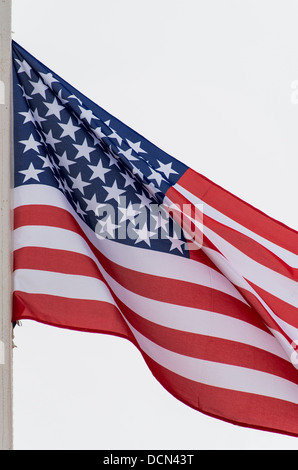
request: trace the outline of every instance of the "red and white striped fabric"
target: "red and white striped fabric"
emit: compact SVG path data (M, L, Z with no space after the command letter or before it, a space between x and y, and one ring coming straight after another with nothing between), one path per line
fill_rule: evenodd
M294 364L296 356L292 344L298 337L298 302L297 287L298 257L297 232L273 220L190 169L167 194L168 201L175 203L204 203L204 244L202 249L190 251L190 259L116 243L107 239L99 240L94 233L78 216L60 191L49 186L37 185L20 186L15 189L15 213L14 320L29 318L61 327L119 335L132 341L140 351L153 374L167 390L184 403L207 414L237 424L294 435L298 435L298 374Z
M155 377L167 390L184 403L207 414L236 424L298 436L298 378L296 346L298 339L298 233L262 213L168 155L89 100L19 46L13 43L15 184L14 193L14 295L13 320L30 319L59 327L117 335L128 339L137 347ZM147 222L139 223L133 206L136 202L161 224L152 208L156 198L191 235L194 226L200 238L202 220L196 218L196 207L203 207L203 238L198 240L173 233L163 240L153 240L153 232L147 229ZM97 210L108 204L118 209L120 196L125 195L127 203L117 226L108 218L99 228L113 234L115 226L122 227L132 220L137 239L121 242L96 236L97 223L102 221ZM182 250L182 244L189 248L201 241L200 249ZM185 211L185 219L178 211Z

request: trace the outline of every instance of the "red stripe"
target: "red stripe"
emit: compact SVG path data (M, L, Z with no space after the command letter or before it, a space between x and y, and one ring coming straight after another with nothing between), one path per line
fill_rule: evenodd
M267 309L256 296L256 295L247 290L243 288L239 287L238 289L242 295L247 301L252 308L258 313L260 317L267 326L272 329L278 332L287 340L290 345L293 341L279 325L275 319L271 315ZM249 284L253 285L252 283Z
M14 209L14 230L23 226L37 225L57 227L76 232L83 237L90 247L94 247L75 219L67 210L49 205L28 205L24 206L20 206ZM196 250L195 257L196 261L206 265L219 272L218 268L213 263L201 250Z
M297 237L298 232L275 220L254 207L247 203L193 170L189 168L179 180L178 184L206 203L245 227L268 240L298 255ZM171 187L167 192L168 197L175 202L171 197L175 190Z
M176 350L182 354L205 358L219 362L226 362L241 365L247 367L253 366L264 371L264 360L259 367L257 364L255 352L251 352L250 346L242 345L238 343L231 342L231 355L227 356L228 352L227 345L228 341L222 340L223 343L219 345L214 344L215 339L211 338L206 341L207 337L203 336L204 340L197 341L198 335L191 333L181 332L168 328L159 326L151 322L140 317L123 304L111 290L112 295L122 311L127 317L130 322L143 334L154 329L158 329L153 338L149 333L149 338L168 349ZM63 252L63 256L59 250L38 248L31 247L17 250L16 255L16 269L26 269L49 270L56 272L61 272L69 274L88 275L95 277L99 277L105 282L103 277L98 276L98 271L94 262L86 256L70 252ZM265 330L263 324L257 316L253 325ZM59 321L64 323L64 311L59 312ZM37 307L31 309L38 315L40 309ZM252 324L251 312L246 319ZM211 348L207 356L207 347L210 339L209 345ZM270 353L260 353L265 355L268 363L267 355L271 356ZM133 279L128 279L128 283L133 283ZM245 350L240 355L240 349ZM272 372L273 368L266 371ZM43 316L39 319L43 322ZM44 304L43 309L47 308ZM245 320L242 315L240 318Z
M287 340L291 345L292 340L281 328L275 320L274 320L269 312L258 299L256 296L247 290L236 285L235 286L249 304L260 316L263 320L266 325L270 328L280 332ZM181 205L189 202L185 197L176 190L171 187L167 193L173 202ZM297 308L289 306L288 311L290 320L289 322L294 320L294 315L297 315ZM204 246L211 248L215 251L220 253L217 247L213 246L211 242L204 236ZM287 321L287 304L283 301L283 309L278 316L283 315L282 317ZM195 257L197 250L191 250L190 253L191 258ZM264 298L262 289L257 288L256 291L261 293L260 297ZM272 296L266 292L266 299L270 299L274 296ZM281 265L286 266L285 263L281 263ZM250 282L248 283L253 286L255 286ZM268 250L264 249L264 253ZM258 245L259 249L260 247L259 243ZM270 307L270 304L267 305ZM204 222L205 224L205 217ZM206 219L210 220L209 218Z
M267 356L272 356L268 353L261 352L265 357L261 365L257 365L258 361L256 361L258 350L249 346L231 342L224 340L219 340L202 336L198 343L198 335L190 333L180 332L165 327L161 327L138 316L128 308L114 295L116 301L131 323L141 332L146 335L147 332L157 328L157 334L155 331L155 336L147 335L151 339L167 349L176 350L182 354L206 359L249 367L254 367L274 374L274 366L269 370L264 368L264 364L270 362ZM62 257L60 250L47 249L30 247L17 250L16 255L16 269L31 269L44 270L97 277L104 281L104 279L99 273L94 261L83 255L70 252L64 252ZM64 321L64 314L62 311L59 315L59 322ZM230 343L230 353L228 357L227 343ZM263 323L259 321L259 327L264 328ZM222 344L213 344L218 341L222 341ZM36 308L32 311L39 312L39 308ZM211 348L207 354L208 344ZM129 279L128 284L134 280ZM240 355L240 350L244 351ZM279 361L284 362L281 358Z
M273 374L298 384L297 372L290 363L277 356L263 350L242 343L204 335L181 331L159 325L141 317L131 310L114 295L114 298L125 317L139 332L155 343L167 349L183 355L211 361L245 367ZM86 300L75 300L52 295L32 294L17 291L14 295L14 321L22 319L33 319L54 326L86 331L113 334L131 339L133 337L117 308L106 302Z
M121 311L130 324L143 335L153 342L166 349L182 355L219 363L223 363L257 370L278 376L298 384L298 378L297 371L290 362L262 349L239 342L216 337L178 330L157 324L146 319L135 313L115 297L115 300Z
M107 259L100 253L98 257L104 269L122 286L135 293L144 297L151 298L158 301L216 312L245 321L263 330L268 331L259 317L253 309L239 300L229 295L216 290L182 281L173 280L161 277L144 274L120 266ZM90 276L105 281L94 261L85 255L66 251L35 247L27 247L14 251L14 269L31 269Z
M220 388L198 383L180 376L158 364L143 352L143 357L156 379L176 398L187 405L203 413L230 423L273 432L283 433L289 435L298 436L298 423L297 419L298 411L298 405L286 401L254 394Z
M250 258L274 271L294 280L298 280L298 269L291 267L276 255L251 238L212 219L205 215L204 216L204 225L209 228L231 244L232 245Z
M131 338L132 336L130 331L117 308L110 303L90 300L73 299L49 295L39 294L31 294L19 291L15 291L13 297L13 321L25 319L30 319L54 326L82 331L111 334L127 338Z
M298 426L294 417L297 410L297 406L283 401L240 392L235 392L199 384L184 378L162 367L143 354L148 365L156 377L167 390L186 404L204 412L226 420L238 422L258 427L261 423L264 428L282 430L288 433L297 433ZM106 303L91 301L74 301L64 298L16 292L14 296L14 310L19 318L31 318L36 320L35 313L38 309L38 320L55 326L70 328L86 331L93 331L122 336L130 339L134 342L125 324L122 320L116 308ZM65 315L61 324L61 311ZM277 416L283 416L281 424ZM66 322L65 311L69 316ZM256 414L251 413L253 409L257 410ZM245 409L248 414L244 415ZM279 412L274 414L275 409ZM161 333L162 338L166 336ZM252 404L256 406L252 409Z
M175 280L149 275L125 268L109 260L91 244L73 217L67 211L50 206L43 206L42 215L42 221L45 225L48 220L51 226L63 228L79 233L86 241L103 267L115 280L128 289L142 296L169 303L218 312L227 315L246 321L260 328L265 329L264 325L256 313L250 307L234 297L220 291L188 282ZM60 271L61 250L45 250L34 254L34 246L31 256L29 247L15 254L15 266L26 268ZM25 224L38 225L38 214L35 210L36 206L25 206L25 215L20 206L16 213L15 222L17 227ZM63 252L66 259L63 263L70 271L65 272L76 274L82 254L75 262L74 254L68 255L67 252ZM93 265L90 270L96 275L96 269ZM56 269L52 266L55 261ZM30 258L30 265L26 264ZM47 264L53 268L48 269ZM82 266L89 262L85 261ZM71 273L71 269L76 270Z
M269 293L253 283L248 281L253 288L260 296L277 316L285 322L297 328L298 328L298 309L277 297Z
M281 274L291 279L298 280L298 269L290 267L289 265L268 249L248 236L213 219L204 214L203 221L203 225L222 237L225 240L253 260L267 267L272 270ZM192 203L175 189L171 188L167 193L177 205L190 204ZM202 239L205 246L214 250L220 252L218 248L209 240L207 235L205 233L196 235L197 239ZM188 222L183 223L183 228L187 231L190 225ZM191 257L198 250L190 250ZM180 217L178 214L178 221Z
M47 271L86 276L97 278L104 281L103 277L94 260L83 254L70 251L58 250L49 248L37 247L25 247L14 251L14 264L13 269L30 269Z
M298 269L291 267L284 261L261 244L246 235L219 222L211 218L204 214L203 223L204 227L207 227L220 236L229 243L243 253L253 260L290 279L297 280L298 278ZM205 233L198 232L195 236L198 240L203 240L203 245L216 251L220 252L218 248L210 241ZM181 204L191 204L189 200L175 190L175 194L174 196L174 190L170 196L175 197L175 202ZM192 235L194 233L188 222L183 223L183 227L187 232L189 227ZM193 249L189 251L192 259L196 252L201 253L203 250ZM191 247L196 247L192 242Z
M110 261L94 248L82 231L73 217L66 211L50 206L45 206L42 211L44 222L50 221L51 225L69 230L80 232L93 251L104 268L115 280L128 289L140 295L164 302L172 303L216 312L240 319L269 332L265 325L282 333L291 344L292 341L280 328L260 302L254 295L244 289L238 289L248 302L249 306L229 295L216 290L181 281L172 280L148 275L124 268ZM60 250L39 249L27 247L16 253L16 266L25 268L62 271L62 265L65 272L73 274L93 275L102 279L94 262L88 259L83 261L81 273L79 268L83 255L64 252L65 259L62 263ZM24 215L21 206L17 212L16 224L20 227L20 219L25 223L36 225L38 221L38 213L35 206L27 206Z
M48 226L57 227L73 231L81 235L88 243L90 246L90 241L75 219L67 210L49 205L26 205L24 206L20 206L14 209L14 229L24 226L36 225L39 226ZM206 255L201 250L197 250L196 256L196 260L218 271L218 269Z
M298 435L298 423L296 418L298 411L297 405L282 400L241 392L214 387L198 383L182 377L156 363L143 352L138 347L151 371L158 381L175 397L190 407L217 418L236 424L240 424L270 431L283 432L290 435ZM38 321L58 327L116 335L127 338L137 346L125 323L119 316L118 310L109 304L93 301L80 301L41 295L16 292L14 296L14 308L18 318L37 320L33 313L37 307L39 311ZM61 323L59 312L68 312L68 322ZM82 318L87 315L82 324Z
M281 432L292 435L298 435L298 426L295 417L298 406L285 401L242 392L231 391L215 387L206 386L184 378L166 369L141 352L151 371L164 387L174 396L188 405L205 413L230 422L267 430ZM132 312L118 300L119 305L131 323L143 334L153 341L170 350L194 357L239 365L237 361L246 367L262 370L271 371L276 375L297 381L295 368L290 372L288 368L290 364L273 355L249 346L230 341L212 338L178 331L157 325L142 318ZM14 319L29 318L56 326L85 331L93 331L121 336L127 338L136 345L135 341L117 308L109 303L89 300L75 300L46 295L14 292ZM69 258L61 260L61 250L38 249L33 247L17 250L16 267L35 269L48 266L50 271L69 272L98 277L99 272L94 262L83 255L71 252ZM152 280L153 276L144 275L139 288L136 276L141 274L121 267L109 261L92 246L72 216L66 211L42 206L44 225L66 228L82 235L112 276L118 276L117 281L130 288L133 283L135 289L145 289L147 283L149 291L165 299L171 289L175 289L174 285L168 286L169 291L165 293L161 290L156 293L156 286ZM42 225L34 206L17 214L16 226L27 225ZM256 312L239 301L242 310L235 309L234 315L242 319L247 315L247 321L251 315L255 315L257 323L264 327ZM221 297L216 301L213 290L212 312L218 301L218 307L230 309L231 296ZM256 300L251 294L245 293L252 306ZM84 256L82 267L77 266L82 260ZM208 304L212 300L208 295Z

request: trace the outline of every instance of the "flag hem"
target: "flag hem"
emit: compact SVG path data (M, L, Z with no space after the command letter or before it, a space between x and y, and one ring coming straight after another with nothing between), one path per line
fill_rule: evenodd
M196 407L188 403L176 393L174 389L168 388L165 385L162 380L159 379L158 373L155 373L150 366L150 362L147 355L141 350L133 336L131 338L123 334L103 330L99 329L77 328L60 324L43 321L34 317L34 316L27 315L19 319L20 321L27 320L37 322L48 326L57 327L72 331L83 332L107 335L127 340L133 345L134 345L142 357L152 375L164 389L180 402L192 409L212 418L220 420L229 424L233 425L265 432L269 432L298 438L298 432L294 433L264 426L254 425L244 422L231 419L206 411L200 407Z

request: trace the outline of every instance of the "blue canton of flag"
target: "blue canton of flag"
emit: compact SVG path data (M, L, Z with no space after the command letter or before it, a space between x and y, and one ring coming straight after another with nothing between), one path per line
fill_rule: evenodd
M174 185L187 168L184 164L174 159L84 96L14 42L13 45L15 122L14 127L15 166L15 187L28 184L36 184L49 185L60 189L78 214L98 235L124 243L162 251L166 251L185 256L189 255L181 229L163 210L161 206L166 192L170 186Z

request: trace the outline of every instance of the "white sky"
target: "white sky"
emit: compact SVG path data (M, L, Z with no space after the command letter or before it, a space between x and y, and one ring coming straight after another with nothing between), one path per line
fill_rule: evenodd
M298 230L297 206L298 144L298 107L291 87L298 78L298 3L291 0L152 0L50 0L13 0L13 38L32 54L98 104L167 152L266 213ZM109 336L74 332L23 321L23 326L15 330L14 371L14 449L298 449L298 439L272 433L242 428L203 415L182 404L165 391L151 374L137 349L127 341Z

